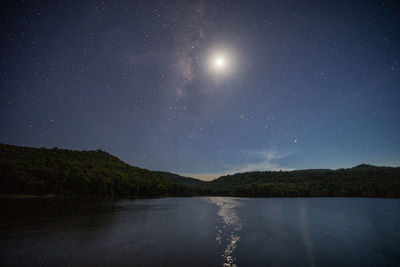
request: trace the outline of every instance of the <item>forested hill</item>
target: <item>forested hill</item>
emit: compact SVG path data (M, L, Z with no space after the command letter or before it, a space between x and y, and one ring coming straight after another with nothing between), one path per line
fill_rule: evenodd
M61 149L32 148L0 144L0 194L33 194L37 195L46 194L52 194L60 196L94 196L149 197L172 196L212 195L223 196L264 197L328 197L332 196L355 197L400 197L400 168L371 166L364 164L348 169L331 170L327 169L319 169L288 171L272 171L240 173L224 176L209 182L202 181L188 177L183 177L173 173L152 171L128 165L117 158L101 150L93 151L76 151Z
M239 173L232 175L223 176L204 185L203 192L212 195L250 196L257 197L319 197L323 196L327 197L331 196L354 197L400 197L400 167L380 167L363 164L353 168L333 170L325 169L295 170L297 171L275 171L253 172Z
M163 177L168 179L173 182L178 184L190 186L194 187L205 183L204 181L189 177L187 177L172 173L160 171L157 171L157 175L158 174Z
M0 144L0 194L43 194L68 195L103 196L120 196L143 197L168 196L186 196L195 194L193 189L181 183L175 183L159 174L145 169L130 166L117 158L101 150L93 151L75 151L55 148L51 149L24 147Z

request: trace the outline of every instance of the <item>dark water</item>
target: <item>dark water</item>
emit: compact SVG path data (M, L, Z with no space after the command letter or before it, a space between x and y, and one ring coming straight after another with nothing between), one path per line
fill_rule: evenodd
M296 198L251 199L215 197L217 198L176 198L137 200L63 200L46 199L0 200L0 265L68 265L185 266L364 266L400 266L400 199Z

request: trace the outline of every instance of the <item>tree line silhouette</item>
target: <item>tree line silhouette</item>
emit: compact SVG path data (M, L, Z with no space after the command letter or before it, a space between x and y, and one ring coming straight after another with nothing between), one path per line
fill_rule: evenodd
M132 166L101 150L93 151L78 151L59 149L34 148L0 144L0 194L33 194L37 195L52 194L58 196L91 196L114 197L138 197L190 196L201 195L251 197L400 197L400 167L378 167L364 164L348 169L331 170L327 169L318 169L291 171L272 171L240 173L224 176L209 182L202 181L188 177L183 177L173 173L152 171Z

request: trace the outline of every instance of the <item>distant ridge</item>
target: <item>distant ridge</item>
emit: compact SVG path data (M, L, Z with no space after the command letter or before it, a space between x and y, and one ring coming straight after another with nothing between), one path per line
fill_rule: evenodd
M205 183L204 181L190 177L183 176L176 174L168 172L161 171L157 171L158 174L163 177L166 178L175 183L190 186L196 186Z
M391 167L386 167L384 166L380 167L372 165L366 164L360 164L350 169L357 170L371 170L381 168L389 168Z
M381 167L365 164L361 164L352 168L332 170L328 169L316 169L285 171L262 171L239 173L220 177L204 185L202 188L210 194L219 195L266 197L272 196L277 197L353 197L400 197L400 167Z

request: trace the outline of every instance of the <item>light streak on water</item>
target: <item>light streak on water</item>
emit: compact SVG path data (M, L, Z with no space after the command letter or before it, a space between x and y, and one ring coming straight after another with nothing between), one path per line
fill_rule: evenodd
M219 245L223 245L225 246L223 255L222 256L224 260L223 266L230 267L236 267L234 252L241 238L239 233L243 226L236 212L235 208L239 206L240 202L236 199L232 198L218 197L210 197L206 199L219 207L217 215L221 218L220 223L216 226L217 232L216 240Z

